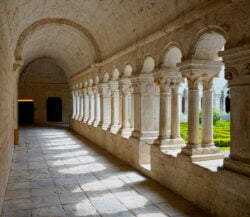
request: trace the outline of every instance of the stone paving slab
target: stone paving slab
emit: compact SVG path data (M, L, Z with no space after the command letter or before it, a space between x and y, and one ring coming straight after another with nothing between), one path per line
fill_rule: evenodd
M88 142L65 128L47 127L28 127L21 129L21 145L15 147L13 161L3 207L3 213L1 217L72 217L78 216L91 217L129 217L133 216L144 217L208 217L208 215L195 206L174 193L142 175L135 170L98 147Z

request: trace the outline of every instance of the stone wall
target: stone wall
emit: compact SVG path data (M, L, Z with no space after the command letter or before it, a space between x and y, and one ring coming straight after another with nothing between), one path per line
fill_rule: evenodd
M9 49L9 43L7 35L3 34L2 30L9 31L2 23L1 16L0 17L0 78L0 215L8 178L8 176L11 164L12 156L14 145L13 139L14 133L14 128L16 128L16 106L17 84L17 75L15 71L13 71L12 64L11 60L13 59ZM1 6L0 8L0 15L1 13Z
M206 210L214 216L227 217L245 217L249 216L250 212L249 192L250 186L249 178L222 168L215 172L190 162L189 158L182 155L176 157L167 154L159 150L159 147L155 145L151 145L151 170L147 170L139 164L140 141L132 137L128 138L121 137L121 134L113 134L98 127L91 126L79 121L71 120L71 128L95 144L96 144L132 166L136 168L146 175L182 196L186 199Z

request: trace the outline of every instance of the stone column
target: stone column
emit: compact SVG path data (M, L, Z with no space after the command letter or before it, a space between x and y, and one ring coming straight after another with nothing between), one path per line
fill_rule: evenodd
M98 86L97 86L93 87L93 88L95 99L95 117L94 121L93 126L97 127L98 126L100 122L100 117L101 119L100 114L101 110L100 109L100 96L98 88Z
M83 122L86 123L87 123L87 122L89 118L89 97L87 88L84 88L83 92L84 90L84 117Z
M178 143L184 144L184 142L182 138L180 136L180 110L179 102L180 98L179 87L179 83L175 83L177 84L173 87L172 88L172 107L171 112L172 110L171 117L171 139L178 141Z
M205 137L202 136L202 142L204 142L204 146L201 146L199 138L199 101L200 99L199 94L199 90L198 86L199 82L203 82L206 90L206 83L207 78L213 77L219 73L222 67L222 63L217 61L205 60L190 60L178 64L184 77L186 77L188 82L188 139L187 146L183 148L181 154L185 155L190 157L191 161L200 161L216 159L220 159L224 158L223 154L219 153L219 149L215 148L213 145L205 143L206 138L211 137L207 140L211 140L212 135L211 130L211 122L212 102L209 96L211 94L204 91L205 95L205 104L203 99L203 103L205 110L201 113L209 113L204 115L205 119L202 125L206 128L203 129Z
M101 85L100 83L101 98L101 111L102 129L106 130L110 127L111 121L111 92L109 88L109 84L107 83L102 83Z
M98 126L98 127L102 127L103 123L103 93L101 85L99 85L98 88L99 95L100 105L100 120Z
M154 119L153 115L154 111L154 97L156 89L156 85L154 82L154 78L152 74L141 74L134 78L133 77L132 85L133 83L134 97L134 130L132 134L132 136L141 140L153 140L157 138L159 133L159 132L154 130Z
M172 150L180 148L184 145L184 141L180 138L179 107L179 86L183 79L182 78L181 74L177 68L167 68L163 66L155 74L157 83L160 87L160 120L159 129L160 133L159 137L154 144L160 145L161 150Z
M209 77L203 78L202 84L203 82L203 93L202 112L202 147L210 147L214 146L213 141L213 77Z
M230 88L231 102L230 111L231 125L231 129L230 156L224 160L224 167L229 170L234 171L239 174L241 174L250 177L250 46L246 44L245 46L239 47L221 52L219 53L223 58L226 67L225 72L225 77L228 81L228 87Z
M72 91L72 113L73 111L72 115L72 119L75 119L76 113L76 100L75 91Z
M187 78L188 80L188 140L187 145L186 147L182 149L182 152L188 155L190 155L194 154L194 151L199 149L198 148L200 147L199 140L199 92L198 85L199 77L193 77L191 76Z
M160 119L159 134L158 143L162 146L168 144L171 134L171 93L170 80L169 80L165 78L162 78L157 81L159 81L160 89Z
M110 84L109 84L111 92L111 126L110 131L113 133L117 133L120 127L120 99L119 88L118 90L119 85L118 81L110 81Z
M129 102L129 98L131 94L132 90L132 84L130 79L126 78L122 78L120 82L121 86L122 98L122 124L121 135L125 137L129 137L127 136L131 135L131 127L129 110L129 106L131 106Z
M81 117L80 121L83 121L84 119L84 115L85 111L83 110L85 110L84 99L84 90L82 87L81 92Z
M81 88L78 92L79 98L79 113L78 120L81 121L82 121L83 117L83 99L82 92Z
M129 103L131 114L130 112L131 123L131 127L130 125L132 132L134 129L134 107L135 109L134 102L134 96L133 87L132 90L130 97L130 101Z
M89 95L89 118L88 123L90 126L93 122L95 117L95 98L92 87L91 88L90 87L88 91Z
M80 104L79 93L77 89L76 94L76 113L75 120L78 120L79 116L80 108Z

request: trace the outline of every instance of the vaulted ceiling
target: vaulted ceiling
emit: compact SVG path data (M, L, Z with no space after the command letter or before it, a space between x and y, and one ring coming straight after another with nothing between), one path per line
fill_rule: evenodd
M1 0L0 5L1 19L5 20L3 23L4 32L11 42L11 48L13 52L14 59L23 61L25 65L34 60L40 58L50 58L56 61L64 70L68 77L72 76L85 69L93 64L111 56L121 50L152 33L159 29L183 12L192 9L197 5L208 0L184 0L180 1L174 0Z

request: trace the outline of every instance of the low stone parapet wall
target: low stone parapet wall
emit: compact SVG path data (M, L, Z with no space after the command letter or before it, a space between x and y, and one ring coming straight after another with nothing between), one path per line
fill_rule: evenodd
M133 137L125 138L118 134L113 134L109 131L100 128L85 124L79 121L71 120L70 124L72 129L87 139L101 147L140 171L146 175L187 199L210 213L214 216L227 217L248 217L250 214L250 182L249 178L223 168L218 168L217 172L212 171L207 168L198 165L191 162L190 159L182 155L173 156L165 153L160 150L159 146L152 144L150 150L150 169L148 170L143 167L139 162L140 150L140 144L143 142Z

